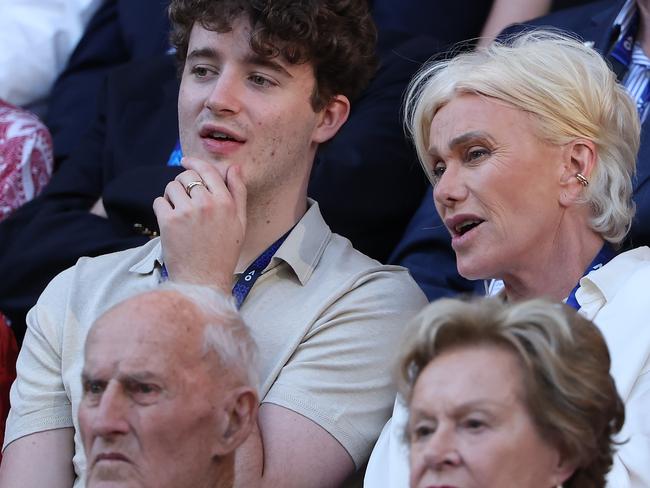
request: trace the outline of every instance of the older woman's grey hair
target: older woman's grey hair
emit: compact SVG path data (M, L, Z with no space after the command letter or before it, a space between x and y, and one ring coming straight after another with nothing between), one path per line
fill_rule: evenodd
M535 116L539 138L553 144L562 145L578 138L590 140L595 144L598 156L597 163L584 194L584 202L592 209L591 228L612 244L619 244L628 232L634 213L634 205L632 201L632 180L639 143L640 124L635 106L599 53L575 39L553 31L538 30L526 33L450 59L426 65L412 81L405 99L405 120L407 133L412 137L425 172L429 175L431 168L427 168L430 125L437 111L459 94L476 94L502 101Z
M577 469L563 486L574 488L605 486L605 475L612 465L613 445L612 436L621 429L624 421L624 407L609 372L610 359L607 347L599 329L565 305L538 300L508 304L496 299L480 299L467 302L454 299L441 299L429 305L412 322L406 332L400 355L398 381L403 394L410 405L414 385L427 365L445 352L478 346L494 346L513 353L520 367L523 391L523 403L543 439L558 449L564 458L573 460Z

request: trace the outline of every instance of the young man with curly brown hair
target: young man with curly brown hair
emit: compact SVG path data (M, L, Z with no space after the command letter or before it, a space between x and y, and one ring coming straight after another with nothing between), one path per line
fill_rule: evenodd
M235 487L336 487L365 462L392 405L391 357L403 323L426 302L422 294L403 268L383 266L354 250L347 240L331 232L323 220L316 202L307 199L307 183L318 145L332 138L348 117L351 100L361 91L373 74L375 30L365 0L173 0L169 10L175 31L172 37L182 68L178 107L184 170L153 204L162 235L143 247L95 258L84 258L52 281L28 316L28 329L18 364L18 378L12 390L12 410L8 422L0 486L41 487L83 486L85 464L75 421L81 394L82 345L89 327L101 312L140 288L154 288L166 280L214 286L232 294L260 349L260 407L256 429L236 454Z

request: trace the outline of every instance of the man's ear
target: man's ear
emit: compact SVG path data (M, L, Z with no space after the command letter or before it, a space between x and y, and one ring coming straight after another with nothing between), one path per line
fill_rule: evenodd
M215 447L215 455L224 456L231 453L246 440L257 422L257 416L259 404L258 396L256 392L252 387L242 386L230 390L228 394L228 398L224 400L224 409L218 413L225 416L220 423L219 441Z
M594 142L587 139L580 138L572 141L565 145L563 153L564 158L563 171L560 180L562 188L560 199L560 204L565 207L568 207L583 200L586 188L595 167L597 158L597 150Z
M347 97L339 94L332 97L326 106L319 112L320 116L319 122L314 130L313 141L319 144L325 142L333 137L348 118L350 110L350 103Z

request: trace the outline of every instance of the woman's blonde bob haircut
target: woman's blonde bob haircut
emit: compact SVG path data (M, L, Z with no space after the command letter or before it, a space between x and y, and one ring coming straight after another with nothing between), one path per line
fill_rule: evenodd
M410 324L406 331L400 354L398 381L400 389L410 405L413 387L428 364L447 351L476 347L495 347L511 352L517 358L521 371L522 400L539 432L549 444L559 449L565 459L575 463L577 469L565 484L565 488L596 488L605 486L605 476L612 464L612 436L622 428L624 420L624 406L609 372L610 358L604 338L597 327L566 305L537 300L508 304L496 298L483 298L470 301L454 299L441 299L427 306Z
M407 133L414 141L419 158L427 174L430 170L428 153L430 124L439 109L460 94L476 94L497 99L536 116L538 123L538 136L549 143L562 145L578 138L590 140L596 145L598 158L585 191L584 202L592 208L591 228L612 244L620 244L628 232L634 213L634 204L631 199L636 157L639 145L640 124L635 105L600 55L594 50L566 34L548 30L537 30L524 33L475 51L461 54L451 59L430 63L424 66L411 82L405 99L405 120Z

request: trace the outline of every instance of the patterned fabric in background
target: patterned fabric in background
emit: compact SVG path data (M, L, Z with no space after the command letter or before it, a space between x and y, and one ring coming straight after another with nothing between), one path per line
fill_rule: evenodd
M53 168L52 143L50 133L43 123L33 114L0 100L0 221L4 220L16 208L35 197L43 188L50 179Z

